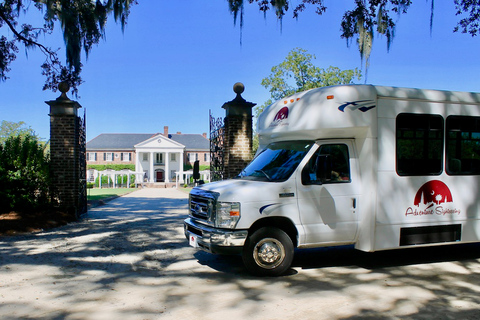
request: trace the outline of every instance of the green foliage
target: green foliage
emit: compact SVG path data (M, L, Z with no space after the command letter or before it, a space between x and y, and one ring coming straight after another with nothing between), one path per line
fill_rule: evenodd
M87 165L87 169L94 169L99 171L110 170L120 171L121 170L128 170L135 171L135 165L133 164L108 164L104 165Z
M117 187L124 186L126 187L128 183L128 175L117 175L116 178L116 185ZM101 182L102 182L102 186L103 188L108 187L113 187L113 181L111 177L110 176L102 175ZM131 174L133 175L130 175L130 186L131 186L135 184L135 175ZM100 180L98 176L95 180L94 186L96 187L100 187Z
M12 122L3 120L0 125L0 144L4 144L8 137L23 136L21 137L30 136L34 137L39 140L39 138L31 127L26 128L26 123L22 121L18 122Z
M325 69L315 66L312 61L316 58L305 50L300 48L296 48L291 50L283 62L276 66L272 67L270 75L262 80L261 84L270 92L271 98L261 105L257 105L254 109L254 114L256 119L264 109L275 101L295 93L319 87L329 86L343 84L350 84L357 80L361 80L361 71L356 68L354 69L342 70L337 67L331 66ZM255 154L259 146L258 135L254 134L253 141L252 153Z
M103 176L102 175L101 180L102 187L113 186L113 182L111 178L108 176ZM95 180L95 187L100 187L100 180L98 176Z
M199 165L199 171L210 170L210 165ZM192 165L187 163L188 164L184 164L184 171L192 170L193 168L193 166Z
M456 15L462 15L466 13L467 17L463 18L459 21L457 25L454 29L454 32L469 33L472 37L479 35L480 31L480 2L473 0L454 0L456 8Z
M105 37L105 27L108 15L113 15L116 21L120 21L123 31L131 6L138 3L134 0L110 0L106 1L76 0L2 0L0 4L0 28L5 27L0 38L0 81L5 81L12 62L16 59L16 55L19 51L18 46L22 45L27 49L37 48L45 55L45 62L41 65L42 73L47 79L43 89L51 89L55 92L60 81L67 81L72 88L73 94L77 93L77 88L82 82L80 75L82 66L81 61L81 52L84 51L87 57L92 47ZM66 66L62 65L57 54L58 50L48 47L40 42L45 37L52 33L57 22L61 27L65 44ZM28 21L28 11L38 9L44 16L44 24L35 26L25 23L20 25L18 21L25 15Z
M361 72L357 68L353 69L344 70L331 66L326 69L319 68L313 64L312 60L316 59L314 55L309 54L306 50L299 48L292 49L283 62L276 66L272 67L270 75L262 80L261 84L270 92L272 98L254 109L256 117L263 111L266 106L270 105L273 101L281 99L292 94L314 88L335 85L353 83L354 79L361 80Z
M350 0L352 9L346 10L340 22L341 38L345 38L348 47L354 39L356 40L362 60L365 64L365 69L368 70L370 56L373 46L373 40L375 34L385 37L387 41L387 50L389 49L395 35L395 30L398 19L401 14L406 14L413 0ZM480 4L478 0L454 0L456 10L455 14L463 17L457 24L453 31L465 33L475 36L480 34ZM273 10L277 18L281 21L290 8L291 2L286 0L275 1L259 0L248 0L249 3L256 3L265 16L269 10ZM293 18L298 19L301 13L309 7L313 7L318 15L323 15L327 10L324 0L297 0L293 7ZM244 6L247 2L246 0L228 0L229 10L234 16L234 23L240 18L240 28L243 28L244 14ZM430 4L430 29L432 29L435 0L426 0ZM343 1L344 5L348 6L347 1Z
M41 209L49 205L51 197L50 182L49 155L44 153L44 149L35 137L26 135L7 138L3 144L0 144L0 195L1 211L15 210L20 211Z

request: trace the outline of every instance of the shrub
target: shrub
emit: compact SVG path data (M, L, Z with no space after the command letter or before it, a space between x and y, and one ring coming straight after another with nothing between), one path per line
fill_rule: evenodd
M113 164L99 165L95 165L89 164L88 166L87 164L87 169L94 169L100 171L109 170L113 170L118 171L126 169L128 170L135 171L135 165L133 164Z
M101 183L102 183L102 188L109 187L113 186L113 182L111 178L108 176L102 176ZM95 186L97 187L101 186L99 184L99 178L98 176L95 180Z
M0 211L17 210L15 211L35 210L47 206L51 203L50 184L49 155L44 153L44 149L35 136L15 136L7 138L4 144L0 144L0 205Z

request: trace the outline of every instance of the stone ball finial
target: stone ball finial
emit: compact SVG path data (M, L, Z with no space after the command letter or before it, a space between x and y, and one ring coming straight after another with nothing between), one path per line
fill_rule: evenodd
M70 89L70 86L67 81L63 81L59 83L58 87L59 91L63 93L67 93Z
M58 88L61 93L61 95L56 99L59 100L65 100L63 101L71 100L67 97L67 93L70 89L70 86L67 81L63 81L59 83Z
M240 94L244 92L245 88L244 84L240 82L238 82L234 84L233 89L235 93Z

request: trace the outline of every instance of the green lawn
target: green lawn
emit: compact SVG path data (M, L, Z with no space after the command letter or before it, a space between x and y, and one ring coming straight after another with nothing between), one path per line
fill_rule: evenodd
M98 189L100 188L95 188L93 189L87 189L87 200L90 201L96 201L120 196L138 190L137 188L106 188Z

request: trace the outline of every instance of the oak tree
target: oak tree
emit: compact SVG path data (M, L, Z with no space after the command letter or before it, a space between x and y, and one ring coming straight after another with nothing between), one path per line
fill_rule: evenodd
M346 10L340 22L341 38L345 38L349 46L355 39L361 56L367 70L375 33L386 37L388 50L394 38L396 25L395 18L402 14L406 14L413 0L352 0L350 9ZM455 15L462 17L453 31L457 32L468 33L474 36L479 35L480 17L480 2L476 0L453 0L456 9ZM274 11L277 18L281 21L290 9L290 0L248 0L249 3L255 3L259 6L259 10L265 14L270 10ZM322 15L327 11L326 0L299 0L292 10L292 18L298 19L301 13L309 8L313 8L318 15ZM234 23L240 18L240 28L243 27L244 6L247 2L246 0L228 0L229 8L234 17ZM426 0L430 5L430 27L432 29L435 0Z
M0 38L0 81L5 81L12 62L16 59L19 49L23 47L27 50L37 48L45 55L45 62L41 65L42 73L47 77L43 89L52 89L54 92L61 81L67 81L75 95L78 91L78 87L82 82L80 75L82 69L81 56L82 50L87 57L93 45L97 44L105 35L105 27L108 17L113 15L115 21L121 22L122 30L126 23L131 6L136 4L136 0L1 0L0 5L0 31L2 31ZM52 34L54 29L60 27L65 44L65 64L59 56L59 49L48 47L40 41L45 37ZM19 23L23 19L29 21L29 16L34 10L38 10L43 16L43 25L34 25L27 23Z
M271 74L262 80L261 84L271 93L271 99L262 105L255 108L255 114L258 116L266 106L272 103L272 101L278 100L295 93L315 88L343 84L350 84L357 80L361 80L361 72L358 68L343 70L337 67L331 66L325 69L314 65L313 60L316 59L315 55L309 54L307 50L299 48L295 48L289 52L284 61L277 65L271 68Z

